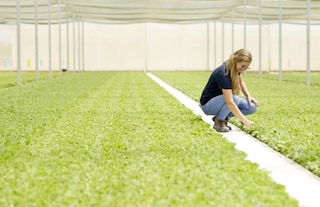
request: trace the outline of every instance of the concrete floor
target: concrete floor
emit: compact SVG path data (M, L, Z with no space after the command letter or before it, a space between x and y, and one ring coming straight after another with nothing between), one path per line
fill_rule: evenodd
M271 178L277 183L284 185L288 194L299 201L300 206L311 207L320 207L320 178L296 163L277 152L258 140L242 131L238 128L231 124L228 124L232 127L232 131L227 133L221 133L228 141L235 143L235 148L246 153L247 155L247 160L258 164L261 169L268 171ZM212 117L204 114L196 102L152 74L147 72L147 75L188 108L193 111L194 115L201 116L204 122L208 123L211 128L213 124Z

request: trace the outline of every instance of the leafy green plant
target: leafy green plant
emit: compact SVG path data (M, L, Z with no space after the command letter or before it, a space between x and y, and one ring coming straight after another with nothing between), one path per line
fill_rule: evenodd
M261 171L256 164L251 163L245 159L245 154L234 149L233 145L211 130L187 109L143 73L137 72L110 72L100 73L92 72L60 77L54 79L1 90L0 111L2 120L0 124L0 206L7 206L282 206L298 206L298 202L288 196L283 186L274 183L265 171Z
M1 71L0 74L0 89L14 86L17 86L18 73L17 72ZM29 71L31 72L22 71L21 74L21 80L22 84L24 84L37 81L36 80L36 74L33 70L33 72ZM49 78L49 74L48 72L40 71L39 74L39 80L44 80ZM59 75L57 71L53 71L51 75L52 77L56 77Z
M320 108L317 106L320 101L319 85L315 84L308 86L300 81L305 78L305 73L284 73L284 81L278 81L277 76L271 75L263 75L260 77L255 74L245 74L244 77L250 91L259 101L261 106L256 114L251 115L250 119L256 123L255 127L245 128L237 119L230 119L233 123L258 139L266 143L276 150L305 167L318 176L320 175L320 147L319 138ZM198 101L200 97L202 90L212 72L157 72L155 74L186 94ZM312 73L311 80L319 80L319 73Z

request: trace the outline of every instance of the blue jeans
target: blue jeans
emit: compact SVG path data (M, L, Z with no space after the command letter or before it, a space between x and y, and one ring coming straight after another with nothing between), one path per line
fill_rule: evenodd
M234 117L234 116L230 111L227 106L224 99L223 95L219 95L211 99L204 105L200 105L201 108L206 115L216 115L218 120L224 120L227 118ZM256 104L252 103L249 104L247 100L239 96L233 94L233 98L235 103L238 107L241 112L245 115L249 115L254 113L257 109Z

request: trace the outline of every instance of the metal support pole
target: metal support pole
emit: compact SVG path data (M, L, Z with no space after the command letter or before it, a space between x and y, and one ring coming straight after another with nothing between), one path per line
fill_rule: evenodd
M231 50L233 53L234 49L234 11L232 8L232 35L231 33L232 37L232 48Z
M81 65L80 67L81 63L80 63L81 61L81 44L80 29L80 23L78 20L78 72L80 72L80 69Z
M34 0L34 7L35 23L35 61L36 77L36 82L40 81L39 80L39 62L38 45L38 5L37 0Z
M270 23L268 26L268 73L272 72L271 71L272 62L271 59L271 42L270 38L271 40L270 27Z
M224 51L224 43L225 29L224 18L224 14L222 17L222 42L221 40L222 44L222 49L221 47L222 51L222 55L221 59L222 57L222 62L226 61L225 60L224 54L225 56Z
M282 81L282 0L279 0L279 81Z
M243 24L244 28L244 48L246 48L246 41L247 27L247 12L246 8L247 6L247 2L248 1L244 0L243 12L244 18L244 26Z
M49 77L51 80L52 76L52 56L51 51L52 53L51 48L51 0L48 0L48 55Z
M145 65L144 72L148 72L148 31L147 33L148 26L147 28L148 24L147 21L144 25L144 29L145 37L144 35L145 43Z
M310 85L311 80L310 69L311 64L310 57L311 59L310 40L310 23L311 7L311 0L308 0L306 1L307 5L307 36L307 67L306 81L307 85Z
M21 45L20 28L20 0L16 0L16 18L17 36L17 85L20 86L22 85L21 76Z
M67 66L67 68L66 68L69 73L70 66L69 63L70 56L69 58L69 21L67 17L66 22L66 32L67 30L66 34L67 32L66 37L66 42L67 42L66 44L67 58L66 62Z
M75 38L76 40L75 31L75 16L73 13L73 72L75 72L76 61L75 56L75 40L76 42Z
M217 54L216 50L217 46L216 41L217 43L216 38L216 21L214 21L214 69L217 65Z
M262 0L259 0L259 76L263 75L262 74Z
M207 70L211 69L210 68L210 61L209 63L210 59L210 30L209 32L210 26L208 21L206 25L207 25Z
M59 29L59 74L62 75L62 57L61 42L61 0L59 0L58 4L59 4L58 8L59 18L58 31Z
M85 51L84 48L85 47L84 44L84 23L82 20L82 69L84 72L85 68L85 57L84 54L85 56L84 51Z

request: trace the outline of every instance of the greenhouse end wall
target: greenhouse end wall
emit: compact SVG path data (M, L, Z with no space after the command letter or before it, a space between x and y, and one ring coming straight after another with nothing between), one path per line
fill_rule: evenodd
M253 55L252 70L259 71L259 55L261 50L261 63L262 71L267 72L278 71L279 67L280 43L282 47L281 57L282 61L281 66L283 71L305 71L307 67L306 25L283 24L281 38L279 38L279 24L265 24L261 26L261 49L259 47L259 25L247 25L209 22L197 24L169 24L147 23L123 25L83 24L75 23L61 24L61 44L59 44L59 25L51 25L51 50L49 50L49 25L38 25L38 68L45 71L49 69L49 59L51 51L51 68L58 71L61 64L62 69L77 70L83 69L91 71L126 70L142 71L165 70L181 70L185 71L192 70L212 70L228 58L232 51L245 47L251 51ZM0 25L0 70L17 70L17 37L15 25ZM21 29L21 69L28 71L36 70L35 26L22 24ZM310 66L312 71L320 71L320 59L316 57L320 52L320 41L317 37L320 33L320 26L311 26ZM61 50L61 63L59 52Z

